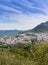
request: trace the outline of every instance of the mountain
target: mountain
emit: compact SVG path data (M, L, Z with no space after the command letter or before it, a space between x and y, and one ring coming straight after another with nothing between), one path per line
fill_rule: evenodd
M44 22L46 23L42 23L37 26L33 29L31 30L34 32L48 32L48 21Z
M44 22L38 25L34 28L26 31L23 33L39 33L44 32L48 32L48 21Z
M11 35L15 35L19 33L22 33L20 34L25 33L29 33L27 32L31 33L34 32L32 33L37 32L37 33L40 32L48 32L48 21L45 22L38 25L34 28L29 30L24 31L20 30L0 30L0 36Z
M0 30L0 36L12 35L15 35L23 31L21 30Z

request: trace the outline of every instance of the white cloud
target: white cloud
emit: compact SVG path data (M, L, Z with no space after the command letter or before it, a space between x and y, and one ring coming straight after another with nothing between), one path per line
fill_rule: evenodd
M29 12L29 14L26 14L22 12L23 8L21 8L20 6L14 6L15 7L22 10L18 10L13 8L13 7L5 6L5 5L2 5L0 4L0 8L4 9L4 10L9 10L9 11L18 12L18 14L17 13L15 14L14 13L10 13L8 12L8 13L4 13L6 15L2 16L2 19L3 19L2 21L4 22L1 22L1 20L0 20L0 29L21 29L22 30L23 29L23 30L31 29L34 28L36 26L41 23L44 22L48 20L48 5L46 4L46 2L43 1L43 0L33 0L36 1L38 3L38 7L34 6L33 3L32 4L26 0L21 0L20 3L19 0L16 1L18 4L21 4L21 5L31 9L31 10L36 9L47 14L47 15L45 15L41 13L41 14L37 13L34 14L35 13ZM40 4L40 7L39 7L39 4ZM9 2L11 2L11 0ZM11 21L9 22L9 20ZM6 0L8 2L7 0ZM8 20L8 19L10 19ZM5 21L6 20L6 22ZM14 21L12 22L12 21ZM26 10L25 10L26 11ZM7 20L6 19L7 19ZM7 22L7 23L6 23Z
M20 14L22 15L13 16L12 15L11 20L15 20L20 21L18 23L14 22L15 21L8 23L0 23L0 29L18 29L25 30L34 28L36 26L42 22L44 22L48 20L48 16L46 14L46 16L39 14L41 15L37 14L28 14L30 15Z
M18 10L8 6L0 4L0 8L5 10L10 11L17 13L22 13L22 11Z

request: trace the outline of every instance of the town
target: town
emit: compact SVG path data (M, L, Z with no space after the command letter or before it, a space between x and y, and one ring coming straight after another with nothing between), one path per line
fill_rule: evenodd
M18 34L10 36L0 36L0 42L2 42L8 44L15 44L20 43L24 44L28 43L31 44L29 43L34 43L39 41L48 42L48 33L34 33L36 34L30 33L21 33L23 34Z

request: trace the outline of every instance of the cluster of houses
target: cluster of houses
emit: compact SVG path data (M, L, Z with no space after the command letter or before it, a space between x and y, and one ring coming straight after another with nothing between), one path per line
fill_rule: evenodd
M31 34L27 33L29 34L23 33L25 34L18 34L14 36L4 36L0 37L0 42L2 42L7 44L11 44L24 43L31 43L35 41L35 42L38 41L43 41L47 42L48 40L48 33L44 33L34 34L33 33Z

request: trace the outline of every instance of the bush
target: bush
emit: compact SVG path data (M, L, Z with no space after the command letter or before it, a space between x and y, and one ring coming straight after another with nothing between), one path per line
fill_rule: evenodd
M18 47L10 46L7 48L0 48L0 65L48 65L48 43L38 44L40 43L36 44L27 44L23 45L20 47L16 46Z

